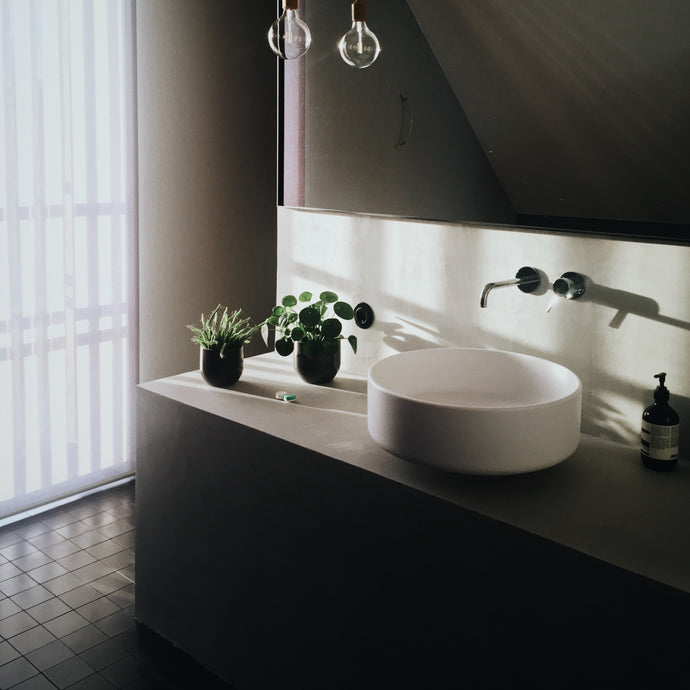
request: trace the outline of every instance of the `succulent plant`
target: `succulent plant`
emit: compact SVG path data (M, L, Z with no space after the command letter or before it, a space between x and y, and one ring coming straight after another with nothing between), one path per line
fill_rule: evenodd
M242 317L242 309L237 309L229 314L228 308L218 304L207 319L203 313L200 324L186 326L193 332L192 342L208 350L218 350L221 357L226 349L231 349L239 347L249 342L252 336L263 324L250 325L250 317Z

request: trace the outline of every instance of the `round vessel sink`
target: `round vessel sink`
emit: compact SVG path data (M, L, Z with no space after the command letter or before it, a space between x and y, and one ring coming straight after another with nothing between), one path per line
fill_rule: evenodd
M457 473L489 475L525 473L553 466L569 457L579 445L582 389L580 379L566 367L538 357L502 351L458 348L431 348L401 353L382 359L370 367L368 374L368 427L371 437L387 451L403 459Z

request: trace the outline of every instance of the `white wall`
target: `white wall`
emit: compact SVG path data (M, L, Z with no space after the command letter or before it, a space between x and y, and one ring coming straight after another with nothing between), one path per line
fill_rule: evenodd
M220 302L261 320L271 308L275 289L275 247L276 65L266 40L266 30L274 18L274 4L238 3L225 0L147 0L137 3L137 54L139 153L140 315L140 379L144 381L199 368L199 354L186 327Z
M441 345L503 349L541 356L562 363L576 372L583 382L583 432L634 446L638 440L641 411L650 403L655 373L667 371L672 404L681 416L681 456L690 457L690 431L683 434L683 420L690 430L690 247L604 239L585 236L393 219L383 217L280 208L278 216L278 264L277 295L331 289L353 305L364 300L373 307L377 321L367 332L348 324L343 333L355 332L361 344L356 357L343 347L343 370L363 374L376 359L399 351ZM545 272L547 289L528 295L511 286L491 292L486 310L479 307L480 292L486 283L510 278L525 264ZM583 273L593 282L579 302L559 299L548 314L547 307L555 299L550 284L568 270Z

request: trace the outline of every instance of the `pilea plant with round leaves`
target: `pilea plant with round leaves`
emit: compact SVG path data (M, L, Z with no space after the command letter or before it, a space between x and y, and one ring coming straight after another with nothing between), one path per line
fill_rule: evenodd
M313 296L311 292L303 292L297 297L290 295L283 297L280 305L275 306L265 323L276 331L275 349L282 357L293 353L295 343L300 343L301 354L308 357L335 352L339 346L339 342L346 338L342 333L342 324L340 319L351 320L354 316L353 308L347 303L338 299L338 295L330 291L320 292L318 300L312 301ZM357 337L351 334L347 339L356 354L357 348Z

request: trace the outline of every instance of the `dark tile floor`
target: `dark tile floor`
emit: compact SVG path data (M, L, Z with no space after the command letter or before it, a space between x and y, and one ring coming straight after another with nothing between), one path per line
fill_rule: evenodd
M130 482L0 529L0 690L51 690L55 688L72 690L143 689L228 690L228 686L204 670L187 656L134 620L134 482Z

